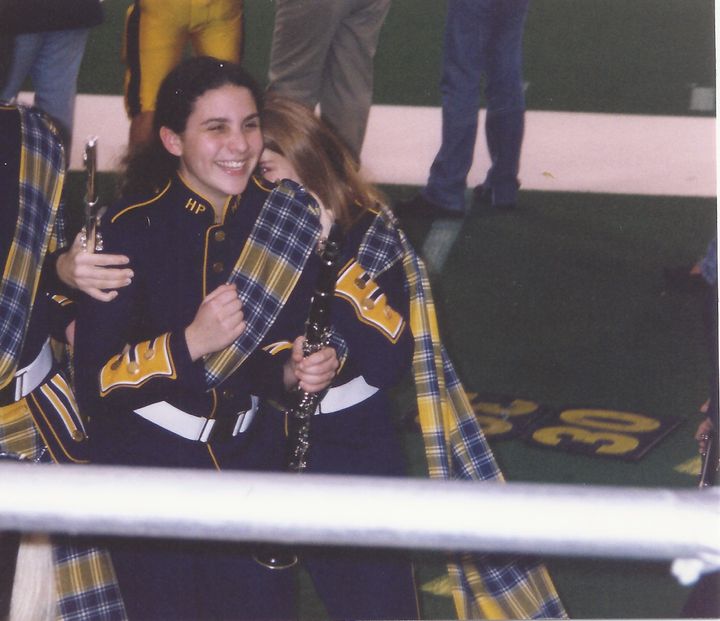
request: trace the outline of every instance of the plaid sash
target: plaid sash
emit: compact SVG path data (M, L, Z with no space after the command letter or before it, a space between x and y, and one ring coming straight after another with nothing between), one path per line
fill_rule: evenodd
M12 380L19 360L35 297L46 252L56 246L62 233L62 226L53 232L60 201L65 173L65 161L64 150L56 130L43 115L27 107L17 106L21 122L21 139L18 220L13 240L3 260L2 282L0 286L0 388L5 386Z
M317 202L303 187L289 180L284 180L267 198L227 282L236 284L247 324L245 331L235 342L223 350L205 357L205 377L208 388L214 388L237 369L259 345L283 308L295 286L311 253L317 246L321 230L319 220L320 211ZM347 347L339 335L331 334L330 345L335 348L340 361L346 356Z
M412 247L403 231L395 227L392 214L384 207L365 235L358 258L372 278L398 260L402 260L410 297L410 325L415 343L413 368L420 422L424 440L430 478L503 482L503 477L449 357L441 342L432 294L425 266ZM492 557L476 554L462 554L448 564L448 569L453 585L453 597L459 618L511 619L532 618L568 618L544 564L525 559Z

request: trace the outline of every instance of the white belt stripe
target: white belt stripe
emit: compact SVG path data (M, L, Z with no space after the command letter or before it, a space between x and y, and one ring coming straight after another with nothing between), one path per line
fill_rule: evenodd
M49 339L48 338L37 357L28 365L15 373L15 400L18 401L29 394L36 388L37 388L50 371L53 363L53 357Z

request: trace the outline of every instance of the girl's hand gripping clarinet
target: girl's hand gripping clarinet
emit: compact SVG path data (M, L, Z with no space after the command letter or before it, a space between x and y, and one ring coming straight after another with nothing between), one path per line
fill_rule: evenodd
M308 356L329 344L330 336L330 311L336 285L340 255L340 237L341 231L339 225L333 225L322 250L321 265L308 316L305 326L305 339L303 353ZM296 389L294 403L286 412L288 424L287 459L287 471L300 473L306 469L310 442L310 421L326 391L311 393ZM263 566L273 569L284 569L293 566L297 561L297 556L283 548L264 550L254 557Z

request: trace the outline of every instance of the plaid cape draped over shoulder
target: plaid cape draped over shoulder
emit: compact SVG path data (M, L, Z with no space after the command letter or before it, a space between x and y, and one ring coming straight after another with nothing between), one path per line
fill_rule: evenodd
M5 256L1 257L3 265L2 282L0 286L0 387L7 385L13 378L20 356L46 253L65 244L64 222L61 212L61 196L65 174L65 154L58 132L46 116L34 109L19 105L2 105L3 109L16 109L19 115L21 135L18 220L14 236ZM123 621L127 619L109 554L104 550L80 544L70 537L52 536L52 551L57 597L55 617L58 621ZM49 459L42 439L29 414L8 416L5 420L0 419L0 451L35 462ZM21 402L6 407L19 412L26 409Z
M0 389L12 380L19 361L45 257L46 251L54 249L58 242L58 235L62 235L61 220L56 227L56 221L65 174L65 161L64 150L54 127L39 113L23 106L3 105L3 109L16 109L20 115L21 139L18 208L18 216L15 234L6 254L0 258L3 264L2 281L0 288Z
M247 326L244 332L233 344L221 351L205 357L205 377L208 388L214 388L237 369L259 345L279 314L294 288L311 253L317 246L321 230L319 221L320 209L314 198L301 186L291 180L284 180L268 196L227 282L236 285L240 297ZM347 352L346 343L336 334L331 334L330 345L335 348L339 359L343 359Z
M429 282L424 266L402 231L394 225L392 215L383 208L367 231L358 253L358 261L373 278L397 262L402 260L410 296L410 323L415 343L413 370L430 477L502 482L502 476L451 362L441 343ZM206 359L206 376L211 386L220 383L224 377L239 367L260 341L286 301L319 237L318 207L300 186L285 180L268 198L229 281L236 283L244 305L248 327L245 334L227 349ZM478 554L461 554L448 565L453 584L453 597L459 618L515 619L528 618L568 618L545 567L539 562L516 558L485 557Z
M410 299L410 325L414 340L413 369L419 418L424 441L430 478L504 482L503 477L449 357L441 341L429 279L425 267L402 230L396 227L393 215L383 207L367 232L360 248L358 259L372 279L397 261L402 261ZM540 562L524 558L464 553L456 556L448 565L456 611L460 619L515 619L568 618L546 568Z

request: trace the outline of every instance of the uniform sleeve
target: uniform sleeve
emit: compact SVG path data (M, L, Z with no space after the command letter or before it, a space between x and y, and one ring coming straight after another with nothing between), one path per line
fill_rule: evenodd
M410 367L413 349L413 341L407 319L409 312L409 300L405 289L402 265L398 262L378 277L377 281L371 279L362 267L353 258L339 272L333 309L333 325L347 343L350 363L354 372L363 375L368 383L379 388L384 388L397 384Z
M42 284L39 290L44 293L48 307L48 313L50 333L53 338L61 342L66 342L66 329L71 322L76 319L77 307L74 298L74 292L66 285L59 280L56 270L58 252L47 254L42 273Z
M143 325L143 303L149 294L144 274L152 267L143 265L141 250L143 246L142 235L129 227L104 225L103 229L106 252L127 254L135 274L131 285L118 289L118 296L110 302L100 302L80 293L78 301L78 317L76 329L75 357L78 397L83 407L92 407L94 411L130 411L161 400L172 402L180 391L204 390L202 362L192 362L182 330L155 333Z
M292 345L291 341L278 341L259 348L248 357L247 361L243 364L242 369L245 376L250 379L251 392L262 399L270 399L277 402L283 403L287 400L288 393L285 388L283 378L283 367L290 357Z

